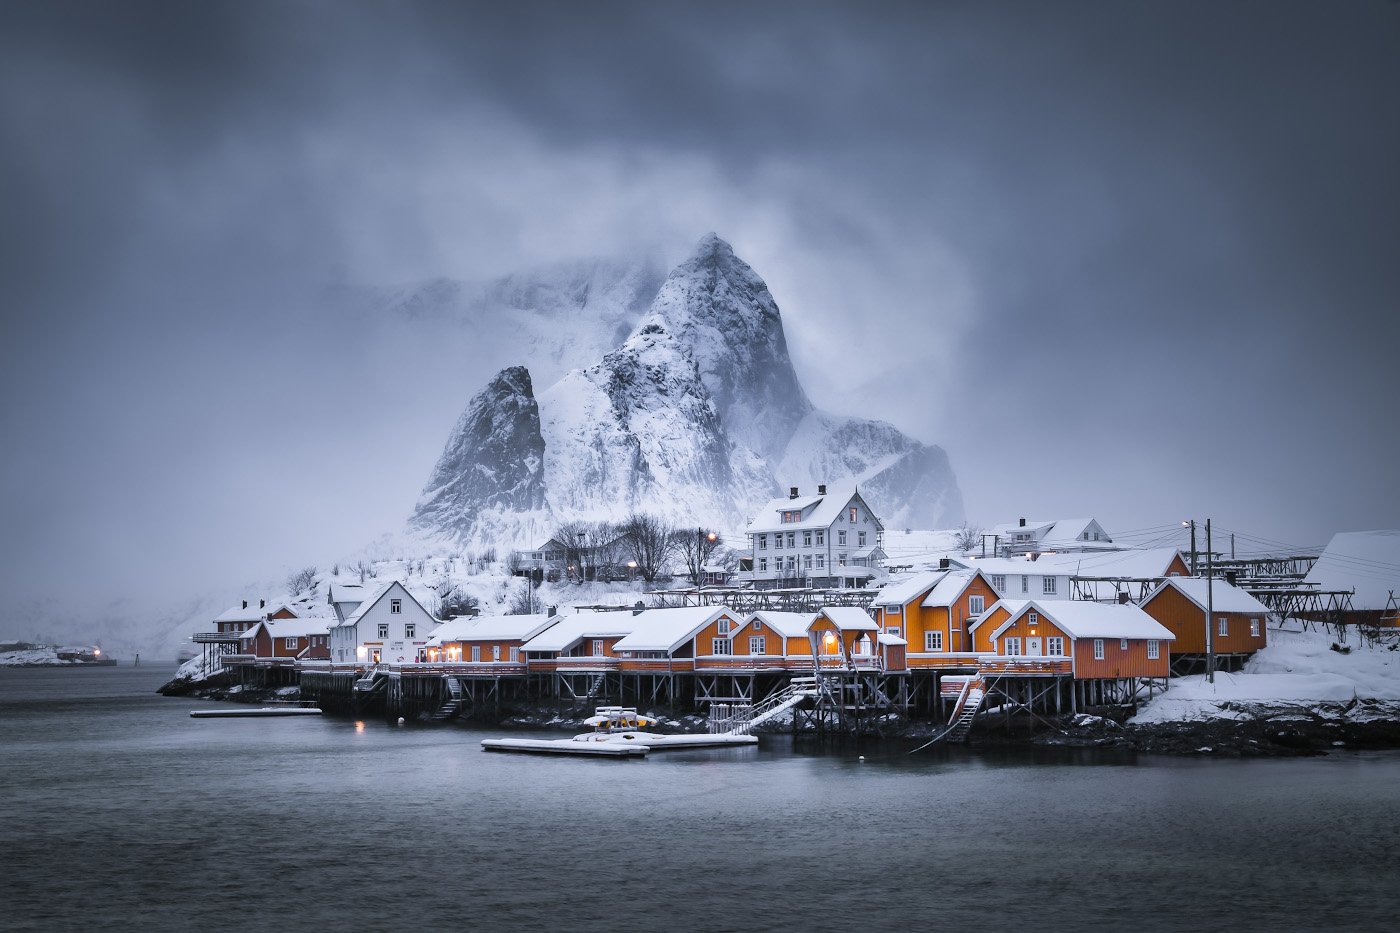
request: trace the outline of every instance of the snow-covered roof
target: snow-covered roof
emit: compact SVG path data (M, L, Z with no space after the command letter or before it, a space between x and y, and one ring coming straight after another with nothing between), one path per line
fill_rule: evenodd
M1179 552L1176 548L1123 549L1105 553L1080 553L1043 555L1031 565L1044 565L1060 567L1072 576L1091 577L1111 577L1141 579L1165 576Z
M1352 605L1355 610L1385 610L1390 591L1400 600L1400 530L1375 530L1335 534L1306 577L1304 582L1317 584L1324 590L1354 590Z
M984 612L971 621L968 626L969 632L979 627L990 619L995 611L1003 608L1011 617L1015 617L1032 600L1024 599L1001 599L984 609Z
M560 617L559 621L525 643L522 649L528 652L559 652L567 649L583 638L622 636L630 634L635 628L642 614L635 614L631 611L614 611L602 612L584 611Z
M816 614L812 613L786 612L762 610L752 614L751 618L759 619L786 638L807 638L808 629Z
M254 636L260 629L265 629L272 638L304 637L315 634L326 634L334 624L334 619L312 617L286 619L264 620L241 635L241 639L246 640Z
M234 606L215 617L214 622L253 622L260 621L269 611L265 608L251 606Z
M821 529L829 528L840 516L852 499L859 496L855 482L830 483L826 495L800 497L793 499L784 497L771 500L760 508L747 529L747 533L753 533ZM799 510L805 513L800 522L781 523L781 512ZM862 497L861 505L878 527L883 527Z
M877 641L879 644L892 645L903 645L907 646L908 642L904 638L887 633L882 633L877 636Z
M885 607L893 607L902 606L935 586L946 575L948 571L931 571L907 576L887 584L878 591L872 602L872 606Z
M878 626L865 609L858 607L839 607L833 606L823 608L817 618L824 616L830 620L839 631L878 631Z
M1136 605L1073 600L1046 602L1028 600L992 633L992 638L996 638L1032 608L1072 638L1119 638L1175 640L1172 633Z
M742 617L729 612L726 607L702 606L652 609L646 610L636 616L634 629L614 645L614 651L674 651L716 618L728 614L742 625Z
M1016 534L1031 534L1039 544L1047 546L1075 544L1079 546L1112 545L1110 537L1097 521L1090 517L1065 519L1033 521L1027 520L1023 527L1019 521L995 525L986 534L999 536L1003 542L1013 542ZM1093 540L1093 533L1096 529L1102 536L1099 541ZM1083 537L1087 531L1089 535L1088 541Z
M1037 521L1025 520L1024 525L1020 521L997 524L991 527L985 534L1006 538L1017 532L1035 534L1048 532L1050 528L1056 524L1055 520L1043 521Z
M451 619L434 629L427 643L429 647L457 641L527 641L544 631L558 617L544 614L461 617Z
M1269 614L1269 609L1246 591L1219 579L1211 581L1210 594L1210 604L1214 612L1252 614L1263 616ZM1207 580L1202 578L1170 577L1165 579L1153 592L1145 603L1168 587L1173 587L1204 612L1207 605Z
M426 611L411 593L398 581L392 581L381 586L370 595L363 599L352 614L343 623L346 627L355 625L381 600L392 590L396 588L426 614Z
M362 602L373 589L362 584L351 584L331 583L328 588L328 602L334 603Z
M922 607L932 607L949 606L961 595L977 574L978 570L949 570L927 595L921 603Z
M954 559L953 564L964 568L981 570L984 574L1009 576L1018 575L1064 576L1071 572L1063 564L1053 561L1047 562L1047 557L1043 556L1037 561L1021 558L1001 558L997 557ZM1080 555L1064 555L1067 557Z

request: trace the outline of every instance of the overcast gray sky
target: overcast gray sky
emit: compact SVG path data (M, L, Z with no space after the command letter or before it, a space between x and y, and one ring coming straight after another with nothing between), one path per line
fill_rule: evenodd
M1111 529L1147 528L1194 515L1286 543L1321 544L1335 530L1400 526L1396 370L1400 284L1400 5L1382 1L1267 3L511 3L7 3L0 6L0 262L3 575L21 593L92 585L116 594L253 577L353 549L406 516L461 407L503 361L465 358L422 366L423 348L393 346L329 320L314 304L328 282L394 283L438 274L475 278L580 255L655 250L676 261L703 232L717 230L766 278L783 311L797 365L815 402L833 410L883 417L949 451L974 522L1093 513Z

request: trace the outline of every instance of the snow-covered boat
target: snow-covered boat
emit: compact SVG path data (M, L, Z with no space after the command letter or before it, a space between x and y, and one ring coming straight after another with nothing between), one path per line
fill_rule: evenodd
M644 731L645 727L655 725L655 720L639 715L635 708L617 707L601 707L585 722L593 727L593 731L577 735L572 738L552 740L503 738L482 740L484 750L556 754L593 755L616 757L640 756L654 750L721 747L757 744L758 739L753 735L718 734L668 735Z

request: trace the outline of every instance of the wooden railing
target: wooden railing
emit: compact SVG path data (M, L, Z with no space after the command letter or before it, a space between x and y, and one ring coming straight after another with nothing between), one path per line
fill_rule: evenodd
M984 655L979 663L979 671L984 674L1015 675L1064 675L1073 673L1072 661L1068 658L1033 658Z

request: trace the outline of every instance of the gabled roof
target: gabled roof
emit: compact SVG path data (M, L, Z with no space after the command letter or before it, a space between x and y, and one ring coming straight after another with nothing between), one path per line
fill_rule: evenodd
M1323 590L1353 590L1352 605L1355 610L1385 610L1391 591L1400 599L1400 529L1338 533L1334 535L1306 577L1305 582L1320 585Z
M326 634L334 624L334 620L320 617L306 617L277 620L263 620L241 635L242 640L253 638L259 630L265 630L272 638L303 637Z
M1073 600L1046 602L1027 600L990 635L995 640L1027 612L1033 609L1073 639L1092 638L1120 638L1174 640L1175 636L1136 605Z
M1270 610L1247 592L1220 579L1211 580L1210 604L1214 612L1253 614L1265 617ZM1207 604L1207 580L1203 578L1169 577L1156 587L1144 602L1144 606L1167 588L1175 588L1199 609L1205 611Z
M399 581L391 581L363 600L351 615L347 617L343 625L348 626L356 625L369 611L387 595L396 588L426 615L428 614L426 610Z
M1011 617L1015 617L1031 600L1023 599L1001 599L986 607L981 615L977 616L968 626L969 632L979 627L990 619L996 610L1002 609L1009 613Z
M328 588L328 602L332 604L341 603L361 602L373 591L373 587L368 587L363 584L351 584L331 583Z
M268 611L267 609L250 606L244 607L240 605L230 608L214 618L213 622L257 622L264 618Z
M926 596L920 605L924 607L936 607L949 606L956 601L979 574L979 570L950 570Z
M812 621L814 623L823 616L830 620L839 631L878 631L879 627L865 609L857 607L840 607L833 606L823 608Z
M903 606L933 588L947 575L948 571L940 570L915 574L887 584L878 591L872 602L871 606L888 607Z
M1175 547L1126 549L1102 553L1078 553L1043 555L1031 565L1044 565L1061 567L1072 576L1147 579L1165 576L1170 566L1180 553Z
M543 632L561 617L545 614L461 617L448 620L435 628L427 642L428 646L439 646L445 643L459 641L527 641Z
M728 615L742 626L744 618L722 606L702 606L652 609L644 611L636 616L634 629L614 645L614 651L661 651L672 652L691 639L711 622L723 615Z
M1081 545L1104 545L1112 543L1107 531L1093 517L1034 521L1028 520L1023 527L1019 521L995 525L987 534L999 536L1005 542L1009 540L1014 543L1014 534L1031 534L1036 541L1047 546L1076 544ZM1091 534L1089 541L1082 540L1081 536L1093 527L1097 527L1104 536L1098 541L1094 541Z
M634 630L640 615L629 611L614 611L602 612L584 611L560 617L558 621L524 644L522 649L528 652L563 652L584 638L625 636Z
M858 498L862 507L879 529L883 529L883 525L860 494L854 482L841 482L828 485L827 495L800 497L796 499L778 498L771 500L759 509L746 531L752 533L822 529L827 529L835 522L853 498ZM804 510L802 521L794 523L781 523L780 513L795 510Z
M808 627L815 617L816 613L785 612L762 610L752 614L749 620L758 619L786 638L806 638L808 634Z
M1045 555L1038 560L1032 561L1022 558L1003 558L997 557L975 558L955 558L950 561L952 565L968 569L980 569L984 574L1012 576L1018 575L1057 576L1070 575L1070 570L1057 561L1048 561ZM1063 555L1067 557L1076 557L1080 555Z

